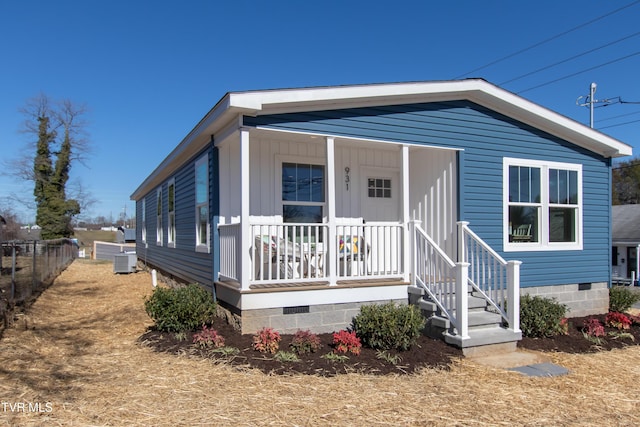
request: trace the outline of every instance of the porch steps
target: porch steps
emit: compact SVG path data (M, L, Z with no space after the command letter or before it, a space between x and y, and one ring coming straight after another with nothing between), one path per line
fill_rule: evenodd
M449 319L441 311L433 301L418 289L410 289L410 294L420 296L416 303L427 319L427 326L424 331L430 336L444 339L445 342L463 349L464 355L473 355L496 352L504 352L515 351L517 342L522 338L521 332L516 333L502 326L502 316L491 311L486 301L470 292L467 296L468 300L468 337L464 338L456 334Z

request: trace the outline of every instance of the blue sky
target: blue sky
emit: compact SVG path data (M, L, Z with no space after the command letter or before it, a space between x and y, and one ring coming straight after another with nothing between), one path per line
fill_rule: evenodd
M117 217L125 210L130 215L135 207L128 197L226 92L260 89L433 80L480 77L582 123L589 124L589 109L575 105L577 97L588 94L590 82L598 83L597 100L619 97L628 102L640 102L640 35L637 24L640 19L640 1L544 0L533 2L507 1L310 1L248 1L244 0L136 1L0 1L0 160L16 158L28 142L27 136L19 132L24 119L18 111L27 100L43 93L54 99L67 99L89 106L88 129L94 150L86 165L75 164L71 178L80 180L99 202L85 216ZM634 153L640 153L640 104L613 104L595 110L595 127L634 147ZM30 194L33 188L10 177L0 176L0 203L11 193ZM31 221L35 214L13 205L25 221ZM548 41L504 60L497 61L544 41ZM521 78L525 75L566 60L560 64Z

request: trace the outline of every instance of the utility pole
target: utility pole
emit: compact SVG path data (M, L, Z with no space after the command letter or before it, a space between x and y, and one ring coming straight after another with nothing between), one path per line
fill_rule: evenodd
M595 93L597 88L597 84L593 81L590 86L590 93L586 96L582 96L578 97L576 101L576 105L581 106L589 106L590 110L590 127L594 129L594 104L598 102L595 98ZM584 98L585 102L581 103L579 101Z
M607 106L616 103L622 103L621 97L616 97L608 99L599 100L595 99L595 93L598 85L594 82L590 86L590 91L588 96L582 96L578 97L576 101L576 105L581 106L588 106L590 110L590 127L594 129L594 112L595 104L603 104L599 106L602 107ZM584 102L580 103L583 98Z

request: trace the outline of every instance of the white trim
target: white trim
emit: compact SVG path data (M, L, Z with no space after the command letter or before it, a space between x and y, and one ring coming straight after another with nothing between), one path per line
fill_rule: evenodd
M168 203L167 224L167 246L171 248L175 248L176 246L177 233L176 226L176 191L175 178L171 178L167 183L167 199ZM171 187L173 187L173 213L171 210L170 199ZM173 229L173 239L172 236L172 227Z
M248 127L240 129L240 193L241 202L240 211L240 247L244 249L252 247L251 237L250 210L250 135ZM245 249L240 252L240 278L241 288L245 290L249 289L251 277L251 253Z
M239 304L242 310L273 308L280 308L288 306L309 305L310 301L314 305L354 303L366 301L378 301L401 300L407 298L407 284L390 286L358 287L334 286L328 286L324 289L292 292L255 292L243 293ZM228 296L237 295L235 290L227 291L227 287L224 292L229 292ZM219 299L223 297L218 294Z
M268 128L259 126L254 129L264 132L273 132L307 136L312 137L333 138L335 142L340 142L344 141L349 142L362 142L379 144L400 145L406 145L412 147L436 149L446 151L464 151L464 149L453 147L447 147L430 145L408 142L402 142L391 140L368 138L345 136L323 133L292 130Z
M325 141L326 145L325 155L326 169L326 192L325 196L327 205L327 211L328 233L330 238L337 235L336 212L336 194L335 187L336 183L335 170L335 141L333 137L326 137ZM337 254L335 250L329 250L328 263L328 278L330 284L337 284Z
M142 227L141 234L141 239L143 243L147 243L147 233L146 212L146 197L145 197L141 199L141 210L142 216L141 223Z
M406 283L410 280L411 262L411 251L409 230L410 212L410 175L409 146L404 144L401 148L401 190L402 204L401 208L402 222L404 230L404 243L403 252L404 268L403 266L404 274L403 279Z
M195 252L210 253L210 231L211 227L210 222L211 216L210 209L209 190L210 192L209 173L209 153L206 153L196 160L194 170L194 204L195 226ZM206 184L207 186L205 194L207 195L206 201L202 203L198 203L197 198L197 171L203 164L205 168ZM207 221L206 244L199 243L199 208L204 205L207 209Z
M327 183L328 169L326 164L318 157L291 155L275 154L275 190L274 194L275 200L275 205L277 209L277 216L281 222L283 219L283 206L286 205L317 206L322 206L323 210L323 222L327 222L328 215L327 210L327 201L329 197L326 185L325 187L324 202L282 201L282 167L283 163L307 164L324 167L325 181Z
M562 250L583 250L583 176L581 164L544 161L505 157L503 161L503 243L505 252L557 251ZM538 237L538 242L515 243L509 241L509 166L535 167L540 168L541 202L535 204L540 206ZM578 175L578 196L576 230L576 242L549 242L549 177L548 173L549 169L556 169L576 171Z

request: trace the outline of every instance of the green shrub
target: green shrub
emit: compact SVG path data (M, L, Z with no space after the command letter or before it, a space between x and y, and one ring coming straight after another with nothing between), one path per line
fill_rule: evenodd
M146 313L154 320L156 326L159 331L173 332L192 331L211 321L215 314L216 305L212 298L211 294L197 284L191 284L187 286L175 289L162 287L155 288L151 296L144 301Z
M566 305L558 303L554 298L548 298L526 295L521 297L520 302L520 327L524 336L531 337L549 337L564 333L563 319L567 309Z
M290 345L290 349L295 353L299 355L313 353L320 349L321 345L320 339L317 335L313 333L308 330L299 330L293 335L292 341Z
M425 325L426 321L417 307L410 305L399 305L392 302L381 305L370 305L362 306L358 315L354 318L352 323L353 329L362 341L363 345L376 349L385 350L395 349L404 351L409 349L416 341Z
M609 290L609 311L623 313L629 310L631 306L640 300L640 294L632 292L631 290L626 287L622 286L612 286Z

